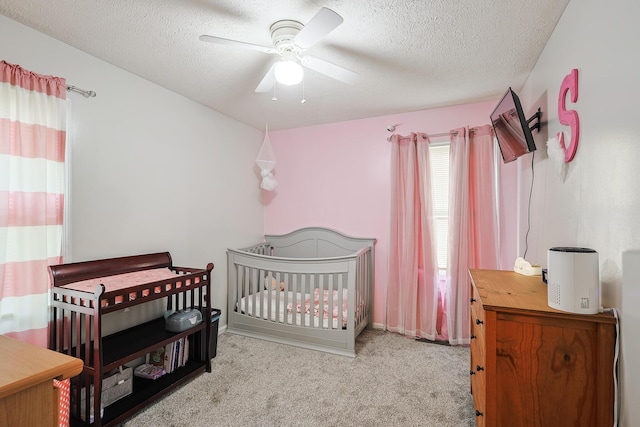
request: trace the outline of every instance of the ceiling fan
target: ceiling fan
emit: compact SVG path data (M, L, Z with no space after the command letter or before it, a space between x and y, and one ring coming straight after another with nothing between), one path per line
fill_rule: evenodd
M273 47L264 46L207 35L202 35L198 38L202 41L223 45L235 46L250 49L269 54L278 54L281 59L273 64L256 88L255 92L267 92L271 90L276 82L287 85L299 84L303 77L303 66L345 83L354 84L359 74L352 71L316 57L304 54L304 52L315 44L341 24L344 19L339 15L330 9L322 7L306 25L294 20L281 20L272 24L270 29Z

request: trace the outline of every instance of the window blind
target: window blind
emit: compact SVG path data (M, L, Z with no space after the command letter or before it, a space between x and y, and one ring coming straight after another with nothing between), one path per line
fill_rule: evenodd
M448 247L448 232L449 178L449 144L443 144L445 145L429 146L431 173L431 179L433 211L435 227L437 259L438 269L445 270L447 265Z

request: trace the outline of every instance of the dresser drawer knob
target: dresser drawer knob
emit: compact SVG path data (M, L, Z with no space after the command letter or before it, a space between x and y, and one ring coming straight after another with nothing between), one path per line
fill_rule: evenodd
M475 339L478 338L474 335L471 335L470 338L471 339Z
M470 299L470 301L471 303L476 302L476 298L475 300L472 296Z
M484 323L482 320L478 319L476 319L475 323L478 325L480 325Z
M476 417L483 416L483 413L480 411L476 409L475 411L475 415L478 416Z
M482 366L478 365L476 365L476 371L482 371L485 369Z
M474 375L477 373L475 371L471 370L469 372L470 375Z

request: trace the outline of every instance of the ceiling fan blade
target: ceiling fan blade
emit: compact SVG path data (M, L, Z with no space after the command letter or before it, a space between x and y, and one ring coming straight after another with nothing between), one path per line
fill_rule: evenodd
M328 62L313 56L304 56L301 60L301 64L313 70L328 76L344 83L353 84L357 81L359 74L340 66Z
M206 35L200 35L199 40L216 44L223 45L234 46L254 50L259 51L265 53L274 53L277 51L273 48L244 42Z
M337 27L343 22L343 18L335 12L333 10L323 7L314 16L302 29L293 40L295 44L304 49L307 49L313 45Z
M274 63L270 68L254 91L257 93L262 93L270 91L273 87L276 81L275 76L274 69L276 64Z

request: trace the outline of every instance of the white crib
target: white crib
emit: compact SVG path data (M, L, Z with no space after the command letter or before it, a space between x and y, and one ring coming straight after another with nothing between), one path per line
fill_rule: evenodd
M355 357L355 339L371 320L371 312L374 277L374 249L375 239L350 237L326 228L312 227L300 229L285 235L267 235L264 242L242 249L228 249L228 332L348 356Z

